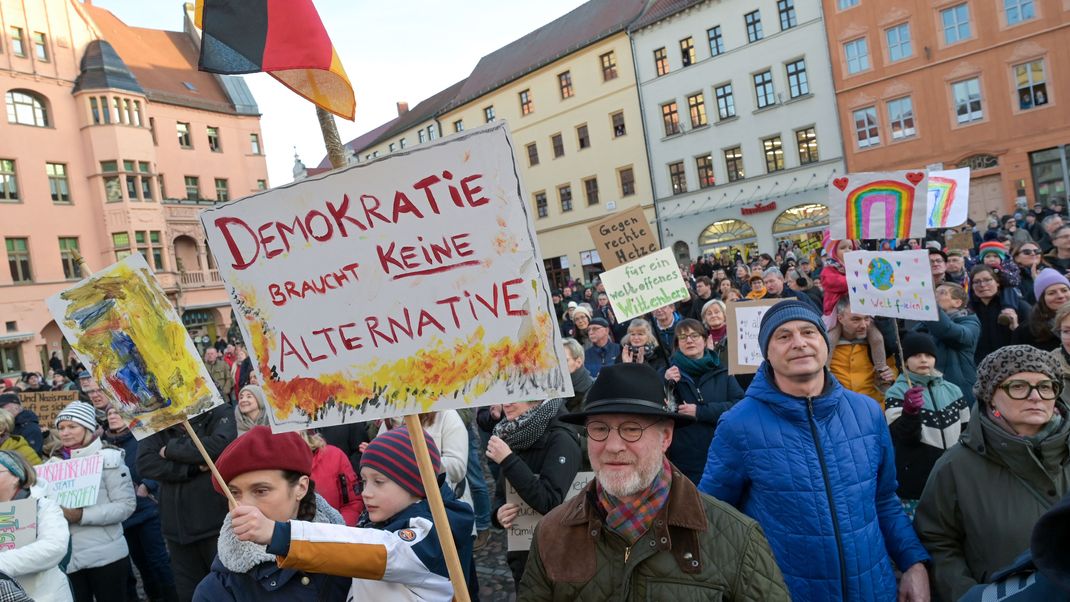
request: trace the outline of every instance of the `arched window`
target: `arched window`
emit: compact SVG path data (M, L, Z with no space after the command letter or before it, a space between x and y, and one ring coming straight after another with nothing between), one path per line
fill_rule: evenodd
M28 90L12 90L7 92L5 96L6 100L7 114L9 123L28 125L40 127L48 127L49 123L47 107L44 97Z
M814 203L789 208L780 214L774 222L772 230L774 234L827 227L829 223L829 210L826 205Z
M757 236L755 230L749 225L739 220L731 219L726 219L714 223L707 227L699 236L699 245L702 247L713 245L720 245L753 238Z

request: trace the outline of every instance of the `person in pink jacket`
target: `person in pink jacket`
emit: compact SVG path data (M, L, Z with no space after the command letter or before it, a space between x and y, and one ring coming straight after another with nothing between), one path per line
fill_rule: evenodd
M316 490L330 505L341 513L346 525L355 526L364 508L363 500L356 491L357 477L348 456L340 449L326 443L322 436L313 431L303 431L301 435L312 451L313 459L311 477L316 486Z

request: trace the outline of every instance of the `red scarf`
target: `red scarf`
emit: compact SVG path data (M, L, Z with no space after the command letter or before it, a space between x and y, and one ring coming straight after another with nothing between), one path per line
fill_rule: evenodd
M655 517L668 500L671 482L671 468L669 462L663 459L662 469L652 483L631 502L622 502L608 493L598 483L597 490L599 502L606 514L606 526L624 538L631 546L647 532Z

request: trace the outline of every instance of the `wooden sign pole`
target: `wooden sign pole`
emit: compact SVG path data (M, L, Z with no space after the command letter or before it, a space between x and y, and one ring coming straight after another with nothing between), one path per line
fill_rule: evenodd
M900 371L904 376L909 387L913 387L913 384L910 378L909 373L906 367L906 359L904 356L898 325L898 319L893 317L893 326L895 333L897 346L899 353L899 357L902 362L900 367Z
M235 508L237 504L226 483L222 478L216 466L204 447L203 444L187 419L182 421L185 428L212 474L219 483L222 490L227 498L231 508ZM76 263L81 269L83 276L89 277L92 273L87 266L84 257L76 250L72 250L72 256Z
M443 551L450 579L454 589L454 601L459 602L470 602L469 592L439 488L437 476L434 470L424 436L424 432L418 415L408 415L404 418L409 432L424 488L431 511L441 547Z

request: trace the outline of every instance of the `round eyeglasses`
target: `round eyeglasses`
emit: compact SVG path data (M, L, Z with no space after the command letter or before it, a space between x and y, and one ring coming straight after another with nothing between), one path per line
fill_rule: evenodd
M621 439L627 442L633 443L639 441L642 437L645 430L657 424L657 422L644 426L636 422L627 421L622 423L617 427L613 427L603 422L597 421L591 421L586 424L585 429L587 437L597 442L602 442L608 439L611 431L616 430Z

